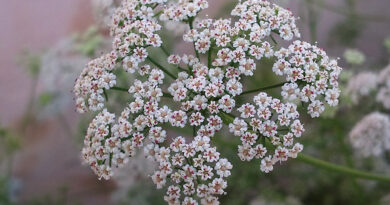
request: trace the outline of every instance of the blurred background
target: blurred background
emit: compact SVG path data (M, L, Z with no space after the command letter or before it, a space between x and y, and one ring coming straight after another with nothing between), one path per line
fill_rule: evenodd
M110 51L111 43L107 26L110 14L120 4L120 0L0 0L0 193L0 205L19 204L82 204L89 205L132 204L136 205L165 204L162 192L156 190L148 176L153 167L142 155L135 157L123 171L110 181L99 181L89 168L81 164L80 153L84 133L92 116L76 114L71 91L74 81L88 61L104 52ZM381 136L366 136L361 121L378 112L386 119L390 113L390 92L384 88L390 79L379 80L389 68L390 50L390 0L279 0L274 2L292 11L299 19L298 23L304 41L315 42L331 56L340 58L339 62L344 69L342 76L343 95L339 107L328 112L322 117L314 120L304 119L307 131L301 141L305 146L304 153L341 165L390 176L390 150L384 149L379 153L372 154L369 147L361 148L352 142L356 137L381 143L387 137L390 141L390 129L386 125ZM240 140L226 137L215 142L220 152L234 164L233 174L228 180L228 195L221 199L222 204L279 205L285 204L290 205L313 204L320 205L343 204L390 205L390 184L354 179L308 166L293 160L276 168L271 174L260 173L257 160L247 164L240 161L236 154L236 146ZM227 17L236 0L211 0L210 7L201 14L211 17ZM251 86L256 87L256 82L269 83L274 77L270 70L272 62L264 61L255 78L247 81ZM181 35L187 28L182 25L166 25L167 29L161 31L172 41L181 41ZM193 47L180 43L169 47L173 53L191 52ZM116 96L119 103L122 96Z

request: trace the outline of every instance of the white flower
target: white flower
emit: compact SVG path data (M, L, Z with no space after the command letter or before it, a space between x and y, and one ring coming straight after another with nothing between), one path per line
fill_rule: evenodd
M267 173L273 170L273 166L276 161L284 162L290 157L296 157L298 153L302 151L303 147L296 145L296 147L292 147L294 142L294 137L300 137L304 131L303 126L298 119L299 115L295 104L289 103L284 104L277 99L271 97L264 93L260 93L254 97L254 101L257 105L257 115L252 115L242 114L243 118L249 117L250 121L248 129L248 124L244 119L236 118L234 119L233 123L229 124L229 131L237 136L241 136L241 143L243 144L238 146L238 155L242 161L250 161L255 158L262 159L260 167L260 170ZM277 146L274 153L267 153L267 150L264 144L259 143L263 141L269 141L272 145ZM246 109L249 114L251 110L256 109L255 107L249 104L245 104L238 110L242 112ZM287 134L279 133L287 130ZM247 130L253 131L253 133Z
M362 72L352 77L348 82L347 91L346 91L351 97L353 101L353 102L357 103L360 98L362 97L369 96L372 92L378 88L378 84L379 78L378 74L371 72Z
M225 112L230 113L235 106L235 102L234 99L232 99L229 95L225 95L218 101L219 105L219 109L223 110Z
M186 113L180 110L178 111L176 111L172 112L171 117L170 116L169 122L170 122L172 126L180 127L184 127L187 122L187 117Z
M268 156L263 159L262 160L260 166L260 170L263 172L268 173L272 171L273 171L273 166L275 163L275 162L271 156Z
M287 83L282 86L282 90L281 94L283 98L289 101L292 101L298 98L299 96L300 91L297 83Z
M349 139L352 145L356 150L360 154L366 157L371 156L378 156L390 149L390 121L389 116L377 112L373 112L365 117L356 124L349 134Z
M256 112L255 107L249 103L247 103L243 105L237 110L241 113L241 117L244 118L254 117L254 116Z
M242 84L238 81L236 79L232 79L228 81L226 87L227 91L233 96L234 96L238 95L242 93Z
M156 184L157 188L161 188L166 185L169 185L164 199L170 202L185 204L193 204L204 203L200 201L211 201L218 202L217 196L225 193L224 190L228 185L224 179L230 175L230 171L232 167L231 163L226 159L219 159L219 152L217 152L215 148L211 147L210 148L209 139L197 137L193 143L186 144L183 137L177 137L170 146L173 150L174 153L167 152L165 159L156 159L160 165L159 168L152 176L152 180ZM195 150L200 144L208 148ZM200 153L196 157L195 153Z
M347 62L352 65L359 65L363 64L365 60L365 56L361 51L354 49L346 49L343 55Z
M229 131L233 133L236 136L242 136L247 129L247 123L245 121L238 118L235 118L232 124L229 124Z
M278 75L283 75L290 83L283 86L282 96L286 99L293 100L298 98L304 102L312 102L308 109L312 117L319 117L320 111L323 107L319 107L319 101L324 101L331 106L337 106L340 92L338 85L338 80L341 70L336 61L329 58L324 51L315 46L298 40L293 42L287 49L283 48L274 53L278 60L277 60L273 67L273 71ZM313 108L317 108L318 106L319 110L313 110Z

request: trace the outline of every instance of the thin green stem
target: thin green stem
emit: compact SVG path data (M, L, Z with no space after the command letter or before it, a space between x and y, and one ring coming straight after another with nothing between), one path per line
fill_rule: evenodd
M277 41L276 41L272 35L270 35L270 37L274 44L278 45Z
M350 168L343 166L338 165L328 162L300 153L296 159L298 161L320 168L330 171L336 172L339 173L353 177L358 178L372 180L384 182L390 182L390 177L370 173Z
M108 96L106 90L107 89L103 89L103 93L106 101L108 101Z
M188 22L190 28L192 31L193 27L194 17L193 17L189 19ZM200 59L200 57L199 53L196 49L195 42L193 42L193 44L195 52L197 58Z
M211 46L208 52L208 68L211 68L212 62L212 56L213 48L213 44L211 44Z
M163 92L163 97L172 98L173 96L171 94Z
M165 68L154 60L152 58L148 57L147 58L147 59L161 70L169 76L174 79L177 79L177 77L173 74L170 72Z
M128 89L114 86L115 87L110 88L111 90L115 90L119 91L128 92Z
M124 92L128 92L128 89L119 87L114 86L116 87L112 87L111 90L114 90ZM163 97L171 98L174 97L170 94L165 92L161 92L163 93Z
M153 17L154 17L154 18L159 16L164 12L162 10L158 11L157 13L155 13Z
M277 84L265 87L259 88L254 89L242 92L239 96L256 92L263 91L279 87L283 86L286 82L282 82L282 83Z
M170 56L170 55L167 49L162 45L160 47L164 53L165 55Z

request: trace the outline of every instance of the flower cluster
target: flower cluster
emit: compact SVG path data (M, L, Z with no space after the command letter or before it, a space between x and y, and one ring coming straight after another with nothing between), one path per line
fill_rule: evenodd
M359 98L364 96L368 96L370 94L378 88L378 76L376 73L370 72L362 72L348 80L347 92L351 97L353 102L358 102Z
M122 0L92 0L91 3L92 8L95 19L97 21L98 25L104 28L110 23L111 17L115 10L120 4L120 1Z
M159 150L153 149L153 152L148 151L147 153L153 153L153 158L158 162L159 166L158 170L151 176L158 189L168 186L166 194L164 198L168 203L173 205L178 204L202 204L206 205L211 204L218 204L218 200L216 196L225 194L224 190L227 186L226 177L230 176L230 172L232 165L226 158L220 158L220 153L216 151L216 148L210 145L210 138L205 136L196 136L192 142L186 143L184 137L178 137L171 143L169 148L164 148ZM195 193L197 197L193 197Z
M160 47L162 43L161 37L156 32L162 29L157 20L153 17L154 15L153 6L164 2L164 0L149 0L145 1L131 0L123 1L123 5L116 10L113 16L111 26L111 34L114 38L113 43L113 49L122 60L123 66L126 71L132 73L137 69L139 64L145 61L148 56L147 47Z
M112 137L112 126L115 121L115 115L108 112L104 109L103 111L96 116L90 124L87 131L84 141L84 147L82 151L83 160L87 164L89 164L92 169L99 178L109 179L113 175L112 166L113 164L120 166L128 161L128 157L124 156L126 155L120 151L122 149L122 145L119 138Z
M285 40L291 40L294 36L299 38L300 34L296 25L292 12L270 2L261 0L247 0L249 1L244 1L236 6L231 13L233 16L237 16L241 18L236 24L240 30L250 31L250 39L253 39L254 42L259 42L267 36L271 35L271 32L278 34Z
M376 100L382 104L386 109L390 109L390 65L389 65L381 71L378 75L379 75L379 84L380 84L378 93L377 94Z
M231 164L228 160L220 157L220 153L211 145L213 137L226 123L233 135L241 137L241 143L238 147L238 156L246 162L256 158L261 159L260 170L267 173L273 170L275 163L285 161L289 158L295 158L304 146L294 142L294 138L299 138L304 131L297 109L299 104L294 104L296 99L302 101L312 117L318 117L324 109L324 101L333 106L338 104L339 91L337 81L341 70L335 60L331 60L322 50L305 42L297 41L287 48L279 48L272 35L276 34L286 41L300 36L291 12L271 3L261 0L240 1L231 13L239 20L223 19L216 20L210 19L196 20L197 13L209 6L207 0L180 0L169 5L165 0L125 0L112 16L111 33L114 38L112 52L90 62L76 82L74 91L79 112L102 110L91 123L85 138L85 145L83 151L84 161L90 165L99 178L109 179L113 173L113 169L122 167L139 149L143 149L147 156L158 164L158 169L151 177L157 188L168 186L165 200L170 204L200 204L204 205L219 204L218 196L225 193L226 179L230 174ZM263 91L254 97L254 104L246 103L243 95L254 92L243 85L244 77L254 76L258 61L263 58L277 59L272 71L278 75L285 76L287 82L282 84L281 94L286 102L272 97ZM196 55L167 55L166 63L162 64L148 54L163 45L159 32L164 24L172 21L188 24L190 28L183 36L184 41L193 43ZM117 119L105 109L105 100L106 92L117 91L128 91L131 97L127 105ZM116 77L113 71L115 67L122 67L130 75L137 76L129 87L123 88L116 87ZM172 137L164 129L167 125L182 128L192 127L194 136L187 144L182 137ZM172 104L167 104L161 98L171 99ZM238 112L240 117L233 116ZM165 76L172 78L171 82Z
M354 103L357 103L362 97L371 96L375 97L377 102L383 105L384 109L390 109L390 66L386 66L382 71L378 72L365 71L358 73L349 80L347 88L346 93L351 98Z
M208 8L208 1L206 0L179 0L178 2L172 3L165 9L160 17L160 19L166 21L166 20L181 21L185 21L189 19L189 18L193 18L202 10Z
M236 136L240 136L242 144L238 146L238 154L241 160L246 161L250 161L255 158L261 159L260 170L267 173L273 170L273 166L275 163L285 161L289 158L296 158L299 152L303 151L303 146L298 143L294 144L294 138L300 138L304 130L302 123L298 120L299 114L296 109L297 105L290 103L283 103L278 99L273 98L262 92L255 96L253 100L255 105L248 103L241 106L238 110L241 114L240 118L235 118L233 123L229 124L229 130ZM267 143L270 145L267 148Z
M242 85L238 80L236 75L224 75L224 71L220 68L209 68L201 63L200 63L199 59L191 55L185 55L181 57L177 55L173 55L168 58L168 62L175 65L180 66L180 63L184 64L187 68L180 68L187 71L180 72L178 79L169 86L168 90L173 97L174 101L182 102L182 110L189 112L199 112L203 110L207 110L209 114L217 114L222 111L230 113L235 106L235 101L233 98L242 92Z
M112 54L106 54L96 59L89 62L83 70L79 78L76 80L73 92L76 97L76 103L77 111L81 113L87 112L88 110L95 111L103 109L105 100L103 92L113 87L116 83L116 76L112 72L115 67L116 56L113 52Z
M325 102L332 107L338 105L340 92L338 84L338 78L342 69L337 65L337 61L329 59L325 52L316 46L297 40L287 48L283 48L276 52L277 62L274 64L273 69L274 73L285 77L288 82L282 88L282 96L287 100L294 100L296 99L309 104L307 109L312 118L319 117L321 113L325 110Z
M390 118L386 115L378 112L374 112L366 116L360 121L354 127L349 134L349 139L353 147L361 154L366 157L371 156L378 156L385 152L386 150L390 150Z

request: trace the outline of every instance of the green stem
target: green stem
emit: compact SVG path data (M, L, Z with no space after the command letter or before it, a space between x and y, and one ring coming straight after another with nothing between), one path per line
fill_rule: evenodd
M106 90L107 89L103 89L103 93L106 101L108 101L108 96Z
M153 17L154 17L154 18L159 16L164 12L162 10L158 11L157 13L155 13Z
M160 47L164 53L165 55L170 56L170 55L167 49L162 45L160 46L162 47Z
M212 58L213 44L212 44L208 52L208 68L211 68L212 62Z
M172 98L174 97L171 95L171 94L163 92L163 97Z
M194 17L190 18L188 22L189 24L190 29L192 30L193 28ZM195 46L195 42L193 42L194 49L196 54L196 56L200 61L200 56L198 51L197 51Z
M320 168L330 171L336 172L353 177L358 178L373 180L384 182L390 182L390 177L388 177L381 175L374 174L350 168L343 166L338 165L328 162L300 153L296 159L297 160L304 163Z
M252 93L256 92L263 91L279 87L283 86L286 82L282 82L282 83L277 84L265 87L259 88L254 89L242 92L239 96Z
M147 59L161 70L169 76L174 79L178 79L177 78L174 74L171 73L165 68L154 60L152 58L148 57L147 58Z
M119 87L112 87L111 90L114 90L124 92L128 92L128 89ZM170 94L165 92L161 92L163 93L163 97L171 98L174 97Z
M114 86L115 87L110 88L111 90L115 90L119 91L128 92L128 89Z
M271 40L273 41L275 45L278 45L277 41L276 41L272 35L270 35Z

